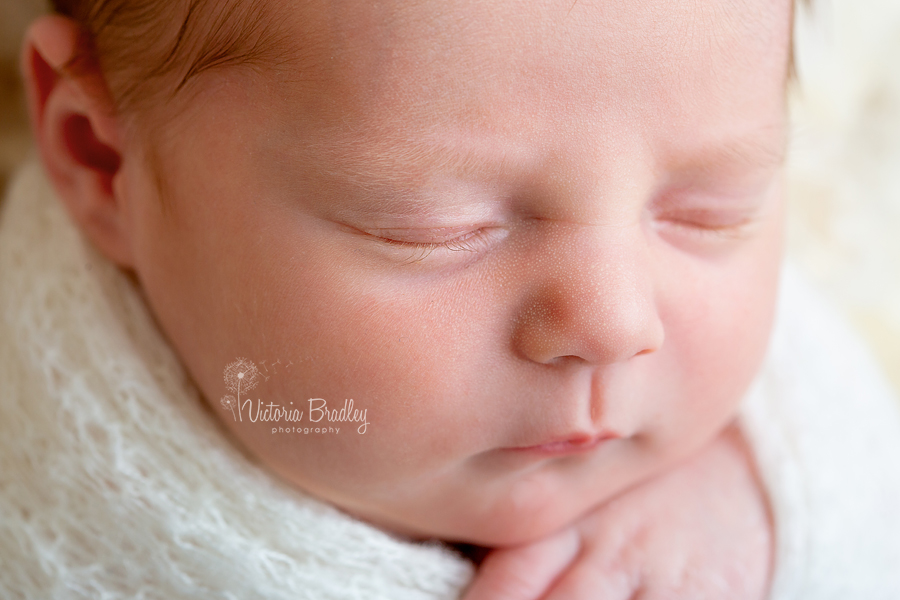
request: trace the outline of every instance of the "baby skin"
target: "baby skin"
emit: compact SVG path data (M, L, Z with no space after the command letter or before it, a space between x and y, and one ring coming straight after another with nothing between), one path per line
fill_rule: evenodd
M476 0L294 3L268 0L261 30L280 45L277 58L206 68L166 99L131 114L121 110L98 62L73 74L64 68L76 50L77 25L63 17L44 17L31 27L23 55L34 132L48 172L75 221L104 254L135 276L160 327L225 428L258 461L287 481L378 527L414 539L435 538L492 547L465 599L764 598L771 570L772 534L763 494L735 420L738 404L760 365L771 327L781 249L785 91L792 6L785 0L649 0L638 2ZM239 356L277 357L293 366L265 383L265 402L352 399L369 414L365 435L277 436L268 423L239 420L214 405L223 394L222 368Z

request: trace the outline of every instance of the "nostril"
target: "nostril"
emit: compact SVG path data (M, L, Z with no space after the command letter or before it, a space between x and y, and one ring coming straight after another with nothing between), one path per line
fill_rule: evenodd
M545 361L545 364L556 366L558 367L563 366L567 367L571 365L585 363L589 361L579 355L571 355L557 356Z

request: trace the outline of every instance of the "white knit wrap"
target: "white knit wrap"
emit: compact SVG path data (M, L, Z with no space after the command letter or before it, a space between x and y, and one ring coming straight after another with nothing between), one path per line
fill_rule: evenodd
M218 426L155 325L137 289L130 280L85 242L52 192L41 169L33 162L22 171L5 203L0 221L0 598L329 599L361 598L390 600L456 598L474 574L469 562L439 544L417 544L394 538L288 486L252 462ZM894 399L866 351L841 321L788 269L782 283L778 319L769 355L742 408L742 425L753 445L774 511L778 545L771 600L895 600L900 598L900 419Z
M216 424L153 321L133 283L83 240L52 192L40 168L32 163L21 173L6 200L0 228L0 598L181 599L454 599L473 574L471 563L442 546L411 543L396 539L288 486L253 463Z
M790 265L782 277L778 313L768 356L742 407L741 424L752 446L771 502L776 529L776 563L770 600L900 600L900 411L895 397L875 362L857 336L815 290L808 286Z

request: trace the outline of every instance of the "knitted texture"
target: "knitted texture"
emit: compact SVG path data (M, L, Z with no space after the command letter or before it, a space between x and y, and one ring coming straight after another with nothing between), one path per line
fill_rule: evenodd
M40 167L30 163L15 181L0 221L0 598L13 598L167 599L455 599L474 573L470 563L441 544L414 543L395 538L289 486L253 463L217 424L156 326L133 282L86 243L53 194Z
M741 407L741 425L753 448L771 504L776 529L776 563L770 600L897 600L900 596L900 414L893 393L871 355L831 305L789 265L783 273L776 322L766 361Z

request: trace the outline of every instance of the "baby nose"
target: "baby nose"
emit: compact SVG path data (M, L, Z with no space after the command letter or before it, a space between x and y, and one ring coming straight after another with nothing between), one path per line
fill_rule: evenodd
M532 361L543 364L552 364L564 358L574 358L596 365L611 364L656 351L663 344L664 330L655 298L650 252L643 240L639 225L621 228L582 227L580 232L567 234L564 243L549 243L553 250L542 252L530 269L532 283L517 314L515 333L515 343L520 353Z

